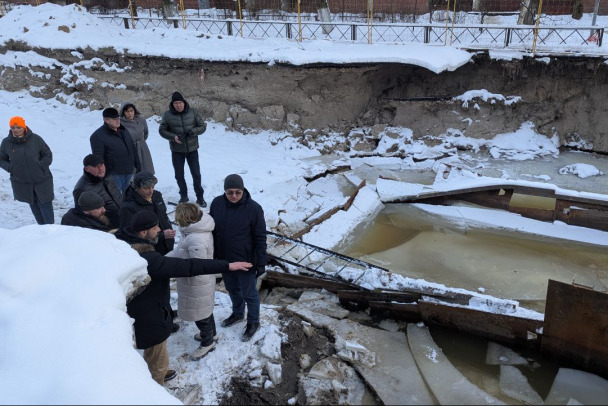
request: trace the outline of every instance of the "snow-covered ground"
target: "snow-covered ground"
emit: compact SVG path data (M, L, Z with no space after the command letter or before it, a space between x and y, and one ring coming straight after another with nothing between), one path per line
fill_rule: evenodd
M1 403L29 404L54 403L161 404L176 403L176 399L151 379L143 360L131 344L131 322L125 312L124 294L129 282L145 273L145 262L127 245L106 234L67 227L36 225L27 205L13 200L8 174L0 170L0 251L3 255L0 276L0 334L5 344L0 375ZM415 64L436 72L456 69L470 59L469 53L449 47L332 44L321 41L299 43L279 40L245 40L237 37L193 39L190 33L179 30L158 32L117 29L72 6L62 7L47 4L39 7L20 6L0 20L0 42L23 41L32 46L56 48L112 47L134 53L215 60L247 60L257 62L299 64L313 62L391 62ZM324 201L340 202L344 197L334 181L322 179L309 185L303 176L320 173L337 164L374 166L393 165L404 170L438 172L442 163L414 163L413 159L340 157L337 162L324 162L317 150L303 147L286 133L263 132L243 135L211 121L200 139L201 168L207 201L222 193L223 178L230 173L240 173L255 200L263 205L269 230L282 223L298 222L320 210ZM25 118L27 126L45 139L53 153L56 224L73 203L72 190L82 171L82 158L89 153L89 135L102 124L101 112L84 110L58 101L32 98L27 91L13 92L0 91L0 121L8 132L8 119L16 114ZM282 340L276 313L271 307L263 307L262 339L244 345L238 341L239 329L219 329L220 341L217 350L199 362L185 363L180 356L196 347L194 340L173 338L168 341L172 365L180 364L182 373L204 385L204 403L217 403L229 378L245 369L257 372L256 359L272 360ZM389 181L368 184L360 192L349 210L339 212L304 236L304 240L329 249L343 243L358 224L372 218L382 207L382 198L416 193L424 187L440 190L506 180L490 179L462 170L428 185ZM441 148L454 148L457 141L473 150L484 148L494 157L531 160L547 154L559 155L556 141L539 136L530 122L512 134L499 134L488 140L447 137ZM481 217L473 212L470 217L485 227L513 227L520 231L608 245L608 233L524 220L515 215ZM150 146L159 181L157 187L168 201L178 200L168 144L158 134L158 117L149 117ZM377 153L387 150L389 141L397 143L406 155L438 156L437 150L411 140L411 132L404 128L399 139L380 141ZM11 52L0 56L0 66L62 66L57 62L34 53ZM583 163L564 167L560 174L538 175L542 181L563 176L604 178L600 170ZM517 97L506 97L481 90L460 96L463 102L492 98L505 103L517 102ZM219 292L216 297L216 321L230 314L229 298ZM190 324L181 338L193 335L196 329ZM605 199L602 195L577 190L572 192ZM445 159L452 166L460 160L457 154ZM530 181L514 178L509 181L530 185ZM349 181L356 185L359 179L351 173ZM542 186L560 188L545 181ZM57 28L66 25L68 32Z

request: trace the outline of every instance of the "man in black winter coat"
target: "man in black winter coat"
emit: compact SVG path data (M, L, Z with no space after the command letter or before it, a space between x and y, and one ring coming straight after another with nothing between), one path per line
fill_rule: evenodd
M127 304L127 313L135 320L134 324L136 347L144 350L144 358L155 381L162 385L167 377L176 377L176 372L169 370L169 357L167 351L166 342L171 332L173 321L170 305L170 278L179 277L191 277L199 275L233 271L245 272L252 266L248 262L236 262L230 263L226 261L207 259L185 259L165 257L157 252L153 247L161 230L158 226L158 219L154 213L147 211L140 211L134 215L129 227L125 229L119 229L115 234L117 238L130 244L148 264L147 269L151 280L145 289Z
M82 193L86 191L91 191L99 195L104 201L105 215L110 219L110 228L119 228L119 210L122 204L122 195L116 184L111 176L106 176L106 169L102 158L96 155L90 154L83 159L83 174L76 184L73 191L73 195L76 208L78 208L78 200Z
M120 117L117 110L113 108L105 108L102 113L104 124L100 127L91 135L90 140L91 150L93 154L102 158L106 167L107 173L113 177L120 191L124 194L128 186L133 173L140 171L140 164L138 156L136 152L135 145L129 132L120 122Z
M153 189L158 179L149 172L143 171L136 174L132 179L131 184L125 193L123 203L120 209L120 227L124 228L128 227L133 216L140 211L148 211L156 214L159 220L159 225L162 231L159 235L158 241L155 245L155 248L160 254L165 255L173 249L174 245L175 232L167 214L167 209L161 193Z
M203 208L207 207L204 197L198 151L199 145L198 136L206 131L206 124L198 112L191 108L180 92L174 92L169 108L163 115L159 130L160 135L169 141L176 180L179 188L180 198L180 203L189 201L186 181L184 177L184 166L187 161L193 180L193 184L197 199L196 202Z
M105 214L106 212L103 199L97 194L90 191L86 191L81 194L76 207L71 209L62 217L61 224L66 225L92 229L106 232L110 230L110 221Z
M254 272L245 272L223 273L223 280L232 302L232 314L220 324L224 327L228 327L244 319L245 306L247 310L247 325L241 341L249 341L253 336L259 327L260 300L256 285L256 278L264 273L267 259L266 226L262 207L252 199L248 191L244 187L243 179L238 174L233 174L226 177L224 184L225 193L217 197L212 201L209 214L215 219L214 240L214 258L230 261L244 261L253 263Z

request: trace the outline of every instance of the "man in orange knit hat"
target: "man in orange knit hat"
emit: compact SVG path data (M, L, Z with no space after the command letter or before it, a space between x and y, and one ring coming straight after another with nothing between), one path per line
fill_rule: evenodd
M15 200L28 203L38 224L54 224L54 216L52 202L54 198L53 179L50 169L52 161L52 151L41 137L33 132L27 127L23 118L16 115L9 120L10 130L9 135L3 139L0 145L0 167L9 173Z

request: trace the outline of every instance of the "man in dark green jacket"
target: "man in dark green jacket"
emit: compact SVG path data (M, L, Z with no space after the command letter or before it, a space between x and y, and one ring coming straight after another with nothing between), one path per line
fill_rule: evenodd
M28 203L38 224L54 224L54 214L52 204L54 197L53 179L50 169L52 161L52 152L43 139L26 126L25 121L22 117L16 116L9 120L10 132L0 145L0 167L9 173L15 200Z
M187 160L193 180L193 184L197 199L196 202L203 208L207 206L204 197L204 191L202 184L198 151L199 145L198 136L206 131L206 124L202 118L195 110L191 109L188 103L180 92L174 92L172 98L169 108L163 115L159 130L160 135L169 141L172 154L172 162L175 174L175 178L178 184L180 196L180 203L189 201L186 181L184 177L184 165Z

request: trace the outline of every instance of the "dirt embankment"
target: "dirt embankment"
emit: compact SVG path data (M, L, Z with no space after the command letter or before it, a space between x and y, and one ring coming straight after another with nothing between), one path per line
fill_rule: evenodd
M12 91L28 89L36 96L66 99L71 95L80 106L96 109L132 100L145 115L161 114L167 108L172 91L181 91L190 103L207 117L241 131L260 129L286 130L298 135L312 136L334 132L346 134L353 128L368 126L401 126L411 128L416 137L443 134L449 129L456 129L471 137L484 138L516 130L523 122L532 121L539 132L550 137L557 134L563 144L578 137L591 142L595 151L608 153L608 66L602 58L576 57L528 58L510 61L491 60L486 54L475 55L470 63L453 72L437 74L416 66L393 64L291 66L242 63L215 63L197 60L157 58L118 54L111 50L93 51L89 49L61 50L35 49L38 53L57 60L63 65L55 68L31 67L4 68L0 74L0 89ZM451 99L468 91L481 89L505 96L521 96L521 101L508 105L498 101L477 99L466 106ZM12 43L0 50L29 51L23 44Z

